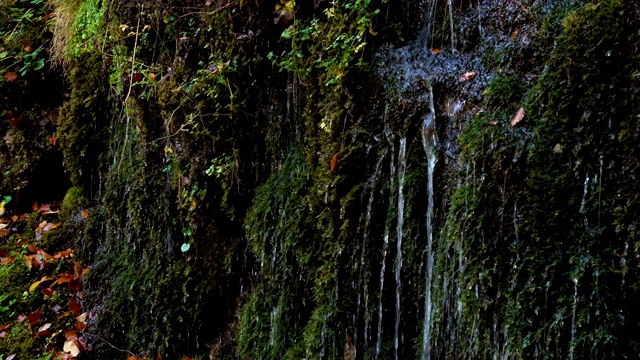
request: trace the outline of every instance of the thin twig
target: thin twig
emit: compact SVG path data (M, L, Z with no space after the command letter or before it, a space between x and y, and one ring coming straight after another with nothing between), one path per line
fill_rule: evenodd
M80 332L80 334L85 335L91 336L101 341L102 341L108 345L112 348L119 351L124 353L128 353L130 355L134 356L136 355L132 352L128 350L124 350L117 347L112 344L108 341L94 334L89 333L85 332Z

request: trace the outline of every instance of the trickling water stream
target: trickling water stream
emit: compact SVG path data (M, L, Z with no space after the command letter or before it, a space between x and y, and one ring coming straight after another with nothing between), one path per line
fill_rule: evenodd
M432 307L431 290L433 278L433 263L434 259L433 254L433 217L434 207L433 184L433 174L437 160L436 147L437 143L435 111L432 86L429 87L430 110L424 120L421 128L423 145L427 157L428 175L428 181L427 185L428 195L427 220L426 276L425 299L425 314L423 328L423 350L422 359L425 360L431 358L430 345L431 324L432 316Z
M404 217L404 187L406 168L406 136L403 136L400 140L398 159L398 169L397 176L398 180L397 227L397 243L396 266L395 272L396 286L396 313L394 339L394 359L398 360L399 339L401 315L402 279L401 281L401 276L403 261L402 249Z

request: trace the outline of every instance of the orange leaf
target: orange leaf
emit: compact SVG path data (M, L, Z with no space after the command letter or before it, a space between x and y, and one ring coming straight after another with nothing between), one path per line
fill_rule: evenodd
M81 215L82 219L85 219L89 217L89 211L85 209L85 210L82 211Z
M54 254L54 258L57 259L64 258L68 258L73 251L74 253L74 250L69 248L69 249L59 252Z
M16 256L12 256L10 257L2 258L1 263L4 265L9 265L15 261Z
M431 54L435 54L434 55L438 54L442 52L442 49L441 49L435 48L437 49L432 49L431 52Z
M142 360L142 359L134 355L130 355L127 359L128 360Z
M332 157L331 162L331 171L334 172L337 164L337 154L336 154Z
M156 82L156 77L155 73L151 73L153 72L149 73L149 77L152 81Z
M512 119L510 124L513 127L517 124L523 119L525 115L523 107L522 108L521 106Z
M474 71L468 71L470 72L466 72L460 77L460 81L468 81L472 79L476 76L476 72Z
M49 141L52 146L55 146L57 142L58 138L59 139L56 135L52 135L54 136L49 137Z
M8 72L4 74L4 79L8 82L12 82L16 80L18 76L18 74L14 72Z

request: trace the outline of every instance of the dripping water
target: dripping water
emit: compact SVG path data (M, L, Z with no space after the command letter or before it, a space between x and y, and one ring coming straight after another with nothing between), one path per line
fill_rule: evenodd
M376 187L377 179L380 172L382 161L386 155L386 151L383 151L378 161L369 185L371 189L366 209L360 260L360 273L358 289L362 288L362 291L358 291L356 314L359 316L361 304L361 296L364 297L364 347L367 350L368 346L370 321L368 299L369 301L368 286L368 280L370 275L365 263L367 245L369 241L369 230ZM357 322L354 334L355 354L357 357L357 338L358 340Z
M574 276L573 280L574 284L574 296L572 314L571 340L570 347L570 352L569 356L570 360L573 360L574 356L574 352L576 332L576 313L578 297L578 278Z
M422 127L422 136L423 146L427 157L428 167L428 173L427 186L428 194L427 217L427 247L426 272L425 305L425 313L423 329L423 350L422 359L426 360L430 359L430 335L432 312L432 305L431 292L433 273L433 263L434 259L433 252L433 217L434 207L433 184L433 173L437 159L436 152L437 139L434 104L432 86L429 87L430 105L430 111L424 119Z
M402 249L404 214L404 186L406 166L406 136L403 136L400 140L400 145L398 159L398 170L397 174L398 180L398 194L397 225L396 231L397 235L397 251L395 275L396 281L396 313L394 339L394 359L398 360L399 336L401 313L401 299L402 289L401 274L403 262Z
M391 218L387 216L383 238L382 257L382 261L380 275L380 287L378 303L378 319L376 347L376 353L375 360L379 359L382 340L383 299L386 264L386 256L388 251L391 222ZM394 176L396 171L394 153L395 153L393 137L388 127L385 132L386 132L391 148L390 171L389 194L389 204L393 204L393 190L395 185ZM386 122L386 115L387 113L385 109L385 124Z

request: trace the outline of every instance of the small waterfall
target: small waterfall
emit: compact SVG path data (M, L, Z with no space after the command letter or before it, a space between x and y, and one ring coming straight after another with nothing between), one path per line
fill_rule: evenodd
M403 136L400 140L400 145L398 159L398 170L397 174L398 180L398 197L397 201L398 206L397 213L397 226L396 230L397 234L397 251L395 277L396 279L396 313L394 339L394 359L398 360L399 338L401 311L401 301L402 289L401 274L403 261L402 250L403 234L404 212L404 186L406 167L406 136Z
M382 260L380 275L380 287L378 303L378 319L376 347L376 353L375 360L379 359L382 341L383 299L385 277L386 265L386 256L388 252L390 228L391 226L391 220L388 216L385 223L385 228L383 237ZM393 137L388 127L385 131L391 148L390 155L391 153L390 165L389 194L389 204L392 204L394 199L393 191L395 182L394 177L396 172L395 159L395 153ZM386 115L387 113L385 109L385 124L386 122Z
M434 259L433 252L433 219L434 213L433 182L433 174L437 158L436 149L437 141L435 113L432 86L429 87L430 105L430 111L426 116L423 122L422 129L422 140L428 163L428 177L427 186L428 194L427 217L427 249L426 270L425 309L422 359L426 360L430 359L430 334L432 315L432 306L431 291L433 275L433 263Z

